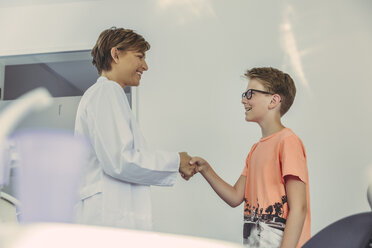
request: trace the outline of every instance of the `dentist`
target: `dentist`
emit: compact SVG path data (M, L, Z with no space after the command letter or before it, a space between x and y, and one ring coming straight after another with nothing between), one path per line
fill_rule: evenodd
M118 28L110 28L102 32L92 50L93 64L97 69L100 76L95 84L90 87L83 95L78 108L75 125L75 134L89 138L91 146L84 178L79 192L80 200L76 207L76 219L77 223L147 230L152 230L152 223L150 189L150 185L165 186L172 186L179 172L186 181L195 173L195 166L189 165L190 156L184 152L179 153L163 151L155 151L148 149L142 133L137 124L124 91L124 87L135 87L139 85L143 72L149 70L145 60L145 53L150 49L150 45L143 37L128 29Z

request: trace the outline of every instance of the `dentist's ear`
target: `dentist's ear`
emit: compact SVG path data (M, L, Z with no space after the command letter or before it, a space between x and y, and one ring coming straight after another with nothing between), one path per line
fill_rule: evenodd
M278 106L281 102L281 98L279 94L274 94L272 97L269 107L271 109L272 109Z
M116 47L112 47L110 53L111 53L111 57L112 57L115 63L117 63L119 59L119 51Z

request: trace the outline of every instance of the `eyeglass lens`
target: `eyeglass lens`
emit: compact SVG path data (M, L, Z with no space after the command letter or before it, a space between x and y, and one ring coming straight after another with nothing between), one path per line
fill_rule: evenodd
M249 90L245 92L242 94L242 100L245 96L248 100L251 99L252 95L252 90Z

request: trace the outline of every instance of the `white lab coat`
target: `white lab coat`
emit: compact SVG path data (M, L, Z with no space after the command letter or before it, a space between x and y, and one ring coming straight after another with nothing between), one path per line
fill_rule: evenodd
M76 221L79 223L148 230L152 229L151 201L150 196L150 185L167 186L173 185L177 177L180 159L178 153L174 152L156 151L149 150L134 117L123 89L118 83L111 81L104 77L99 77L96 83L89 88L83 96L78 107L75 125L75 134L88 137L91 143L89 158L84 177L79 193L81 198L76 208Z

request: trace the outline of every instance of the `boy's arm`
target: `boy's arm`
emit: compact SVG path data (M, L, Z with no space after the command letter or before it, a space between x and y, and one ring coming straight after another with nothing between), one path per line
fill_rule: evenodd
M200 172L207 181L211 186L216 193L228 204L232 207L236 207L240 205L244 200L244 196L246 177L241 175L233 187L221 178L220 178L210 165L203 159L199 157L194 157L190 160L190 164L197 164L197 171Z
M295 176L290 175L285 177L285 186L287 194L287 198L289 210L285 228L281 245L281 248L295 248L297 245L301 235L307 211L306 188L306 184L299 179L299 178Z

